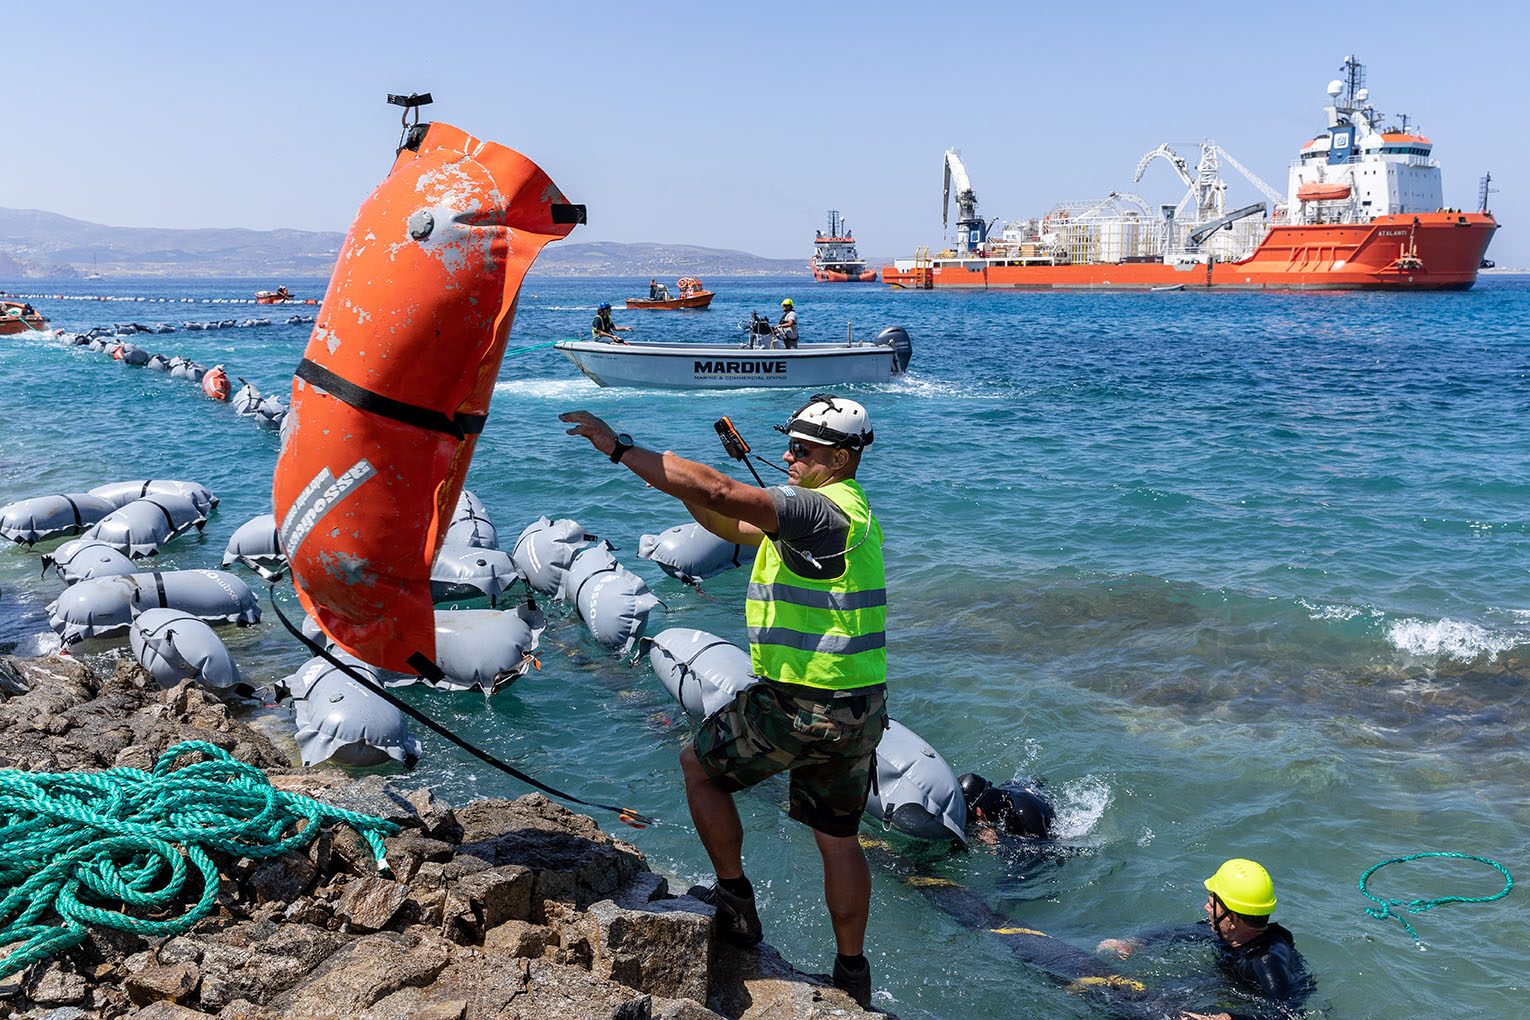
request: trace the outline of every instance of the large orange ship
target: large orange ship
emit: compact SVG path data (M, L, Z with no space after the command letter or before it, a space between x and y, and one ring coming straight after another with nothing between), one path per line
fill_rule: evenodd
M882 270L883 281L898 287L988 289L1342 289L1457 290L1472 287L1497 224L1486 208L1486 187L1478 213L1444 208L1440 169L1429 140L1402 124L1384 128L1364 85L1364 67L1351 56L1344 61L1344 77L1329 83L1328 128L1306 143L1291 166L1286 195L1277 193L1213 141L1203 142L1195 169L1165 144L1147 153L1137 167L1137 180L1156 159L1168 162L1188 189L1180 204L1151 207L1138 195L1119 191L1095 201L1061 203L1041 218L1008 223L994 236L977 213L976 197L961 158L954 150L946 153L944 207L948 213L953 190L957 214L955 246L932 256L923 251ZM1225 162L1245 177L1270 201L1228 210L1220 170Z

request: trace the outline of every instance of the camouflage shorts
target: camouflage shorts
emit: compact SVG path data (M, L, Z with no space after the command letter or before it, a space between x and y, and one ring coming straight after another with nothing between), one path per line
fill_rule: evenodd
M716 784L731 793L754 785L782 771L790 771L789 816L827 835L842 837L855 835L868 797L875 751L887 724L885 687L880 685L860 693L835 697L830 692L763 680L740 692L732 702L705 720L692 745L703 768Z

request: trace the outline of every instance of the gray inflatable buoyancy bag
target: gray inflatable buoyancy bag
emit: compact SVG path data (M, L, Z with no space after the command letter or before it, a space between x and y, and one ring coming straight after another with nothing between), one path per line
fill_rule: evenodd
M236 414L242 417L254 415L262 399L260 391L251 383L241 380L243 384L230 399L230 403Z
M545 625L543 614L533 606L523 605L513 610L475 610L435 611L436 661L445 675L444 680L432 682L417 677L416 681L447 690L480 690L486 695L495 694L526 674L534 663L533 655Z
M273 395L267 395L259 400L250 413L259 428L275 431L279 431L288 412L288 407L277 397Z
M156 353L149 357L145 365L147 369L155 371L168 371L170 368L170 359L161 354Z
M208 623L232 623L243 626L259 622L261 616L257 597L240 578L222 571L204 570L178 570L91 578L74 583L47 607L50 625L66 646L90 639L112 636L127 630L135 614L153 608L176 608Z
M746 554L741 546L714 535L699 524L693 522L668 529L658 535L644 534L639 539L638 556L655 562L668 574L687 584L693 585L741 565Z
M401 712L375 692L380 683L371 667L341 653L339 658L368 681L360 683L321 657L313 658L279 685L279 692L292 697L297 730L295 737L303 764L308 767L330 759L349 766L371 766L391 761L409 765L420 757L420 744L409 730Z
M150 352L130 343L123 343L120 360L123 364L138 367L146 366L151 358Z
M134 480L106 484L90 489L90 494L107 500L119 508L138 499L163 495L176 495L188 497L199 511L206 513L217 507L219 499L210 489L198 483L176 480L162 480Z
M183 611L155 608L143 612L134 619L130 631L130 644L135 659L151 674L161 687L170 688L187 678L195 679L202 686L217 689L231 688L240 682L239 672L226 647L208 624Z
M650 593L645 582L615 560L609 543L603 541L579 552L564 575L558 596L560 600L571 604L599 643L624 653L630 650L642 635L652 609L663 603Z
M209 623L231 623L244 627L259 622L261 615L258 597L240 577L226 571L198 569L132 574L136 587L131 604L135 613L154 608L168 608L179 609Z
M117 509L82 533L81 537L103 542L134 558L157 555L164 544L188 530L195 528L200 532L207 519L189 497L164 494L135 500Z
M473 493L464 489L460 496L446 533L444 543L450 545L495 549L499 548L496 529L484 506Z
M461 599L488 597L492 604L519 579L519 575L509 555L500 550L465 546L448 545L443 547L432 567L431 582L432 599L437 603Z
M126 555L106 544L92 540L76 539L64 543L53 552L41 557L44 574L51 567L66 584L73 584L79 581L100 577L118 576L137 572L138 568Z
M753 673L749 653L736 645L708 632L691 628L666 628L648 642L649 661L662 685L693 720L703 720L731 702L738 692L751 686L759 680Z
M132 596L137 590L133 575L118 575L78 581L68 588L53 602L46 607L50 626L60 637L65 647L88 639L111 636L125 631L132 621Z
M895 720L891 720L876 751L876 779L866 807L867 815L915 838L940 841L954 838L965 842L966 806L957 777L945 760L919 736ZM668 628L649 641L649 659L661 683L693 719L702 719L730 703L738 692L756 683L747 651L707 632L685 628Z
M866 808L867 814L909 835L930 840L953 838L965 843L966 805L955 772L939 753L915 733L895 720L890 720L876 754L877 775Z
M511 555L517 570L532 590L544 595L555 595L560 589L564 574L573 561L576 554L593 539L577 522L569 519L550 520L543 516L525 529L518 538Z
M180 364L173 364L170 370L170 379L184 379L199 383L206 369L197 362L183 359Z
M89 493L73 493L41 496L22 500L0 507L0 536L13 542L28 545L70 535L78 535L112 513L117 507L110 501Z
M280 579L286 567L286 559L280 547L274 514L268 513L254 517L239 527L230 538L220 565L226 567L236 564L249 568L268 581Z

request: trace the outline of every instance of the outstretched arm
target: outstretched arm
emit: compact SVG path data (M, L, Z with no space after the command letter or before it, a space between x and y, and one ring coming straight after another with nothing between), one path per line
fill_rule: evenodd
M706 465L683 458L670 452L662 453L635 446L623 456L621 463L653 487L682 501L699 523L718 536L739 544L758 545L764 532L775 532L779 524L773 500L764 489L742 483ZM616 432L602 420L586 411L572 411L560 415L560 420L572 425L567 434L583 436L599 451L609 456L616 446Z

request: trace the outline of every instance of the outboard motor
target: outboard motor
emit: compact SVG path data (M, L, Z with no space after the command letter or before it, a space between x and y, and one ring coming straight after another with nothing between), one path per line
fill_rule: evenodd
M770 348L772 343L773 326L768 317L761 316L756 312L751 312L750 338L749 343L750 348L759 347Z
M876 345L893 347L895 353L894 360L894 373L898 374L905 371L911 359L912 353L912 344L906 330L898 326L892 326L884 329L877 335L874 341Z

